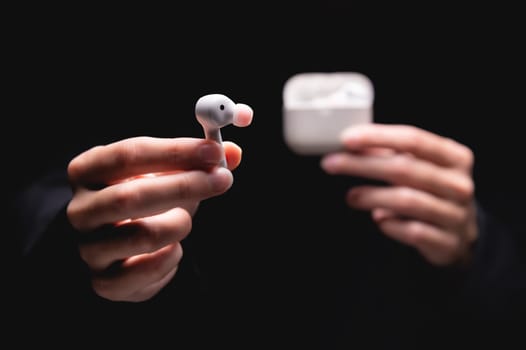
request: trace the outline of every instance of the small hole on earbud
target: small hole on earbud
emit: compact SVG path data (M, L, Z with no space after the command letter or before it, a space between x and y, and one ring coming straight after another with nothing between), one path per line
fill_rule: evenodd
M220 110L224 110L224 108L225 108L223 104L220 105Z

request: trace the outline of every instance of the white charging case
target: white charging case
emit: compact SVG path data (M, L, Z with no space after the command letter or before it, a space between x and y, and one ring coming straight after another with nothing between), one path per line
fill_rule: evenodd
M349 126L373 122L373 111L374 91L372 81L363 74L355 72L307 72L294 75L287 80L283 88L283 135L286 143L290 149L296 153L304 155L320 155L341 149L340 133Z

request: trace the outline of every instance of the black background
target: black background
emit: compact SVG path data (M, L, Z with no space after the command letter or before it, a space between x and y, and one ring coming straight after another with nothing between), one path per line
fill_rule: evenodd
M310 71L358 71L368 76L375 86L375 122L412 124L455 139L474 149L476 191L483 204L504 220L519 221L524 193L522 78L518 13L503 3L487 4L327 1L300 3L293 8L251 2L235 7L224 4L159 7L149 6L51 8L46 5L13 10L7 33L9 48L4 54L10 62L3 67L9 77L6 96L9 108L4 113L4 123L8 127L3 140L6 170L15 188L56 163L62 164L87 147L137 135L165 137L202 136L202 130L194 116L194 102L204 94L218 92L251 106L255 112L253 124L247 128L226 127L222 137L243 147L243 162L235 172L234 186L227 194L204 202L194 221L194 237L199 247L198 253L218 301L246 304L251 314L274 315L279 309L278 323L286 330L287 320L300 313L309 314L311 290L324 289L323 282L341 274L340 265L324 274L320 266L353 262L351 271L367 276L366 266L388 248L407 249L378 236L368 237L352 221L366 222L364 214L350 213L343 200L345 190L360 179L332 178L321 172L318 157L300 157L287 150L282 137L281 93L284 82L295 73ZM379 250L369 256L355 242L375 242ZM396 287L398 275L394 274L386 284L393 282L392 298L403 297L406 290ZM243 308L232 307L234 316L250 318ZM404 269L416 256L398 264ZM365 285L378 283L373 275ZM384 268L372 264L371 273ZM387 265L391 257L382 257Z

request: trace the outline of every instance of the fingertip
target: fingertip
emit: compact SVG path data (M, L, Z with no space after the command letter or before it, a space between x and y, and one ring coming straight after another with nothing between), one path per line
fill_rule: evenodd
M338 154L334 153L333 153L325 155L321 158L320 162L320 166L326 173L331 174L335 174L337 171L341 166L341 158Z
M241 127L245 127L251 124L253 117L253 110L249 105L241 103L237 103L235 109L233 124L236 126Z
M230 170L223 167L216 167L213 174L210 179L213 189L219 193L226 191L232 186L233 182L233 176Z
M364 126L362 125L353 125L344 129L340 135L340 141L343 143L348 143L359 142L360 138L362 137L361 133L363 132Z
M231 141L223 141L223 146L225 150L225 152L230 153L234 152L241 153L242 151L241 147L239 146L235 143Z
M228 169L232 170L238 167L241 161L242 155L242 151L241 147L234 143L229 141L224 141L223 144L225 152L225 155L227 162Z

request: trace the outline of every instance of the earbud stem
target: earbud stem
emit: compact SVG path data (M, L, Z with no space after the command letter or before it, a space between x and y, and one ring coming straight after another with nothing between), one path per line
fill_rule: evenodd
M210 130L204 129L205 137L208 139L213 140L217 142L222 146L222 136L219 128L217 129L212 129ZM223 156L220 161L220 165L224 167L226 167L227 166L226 159L223 152Z

